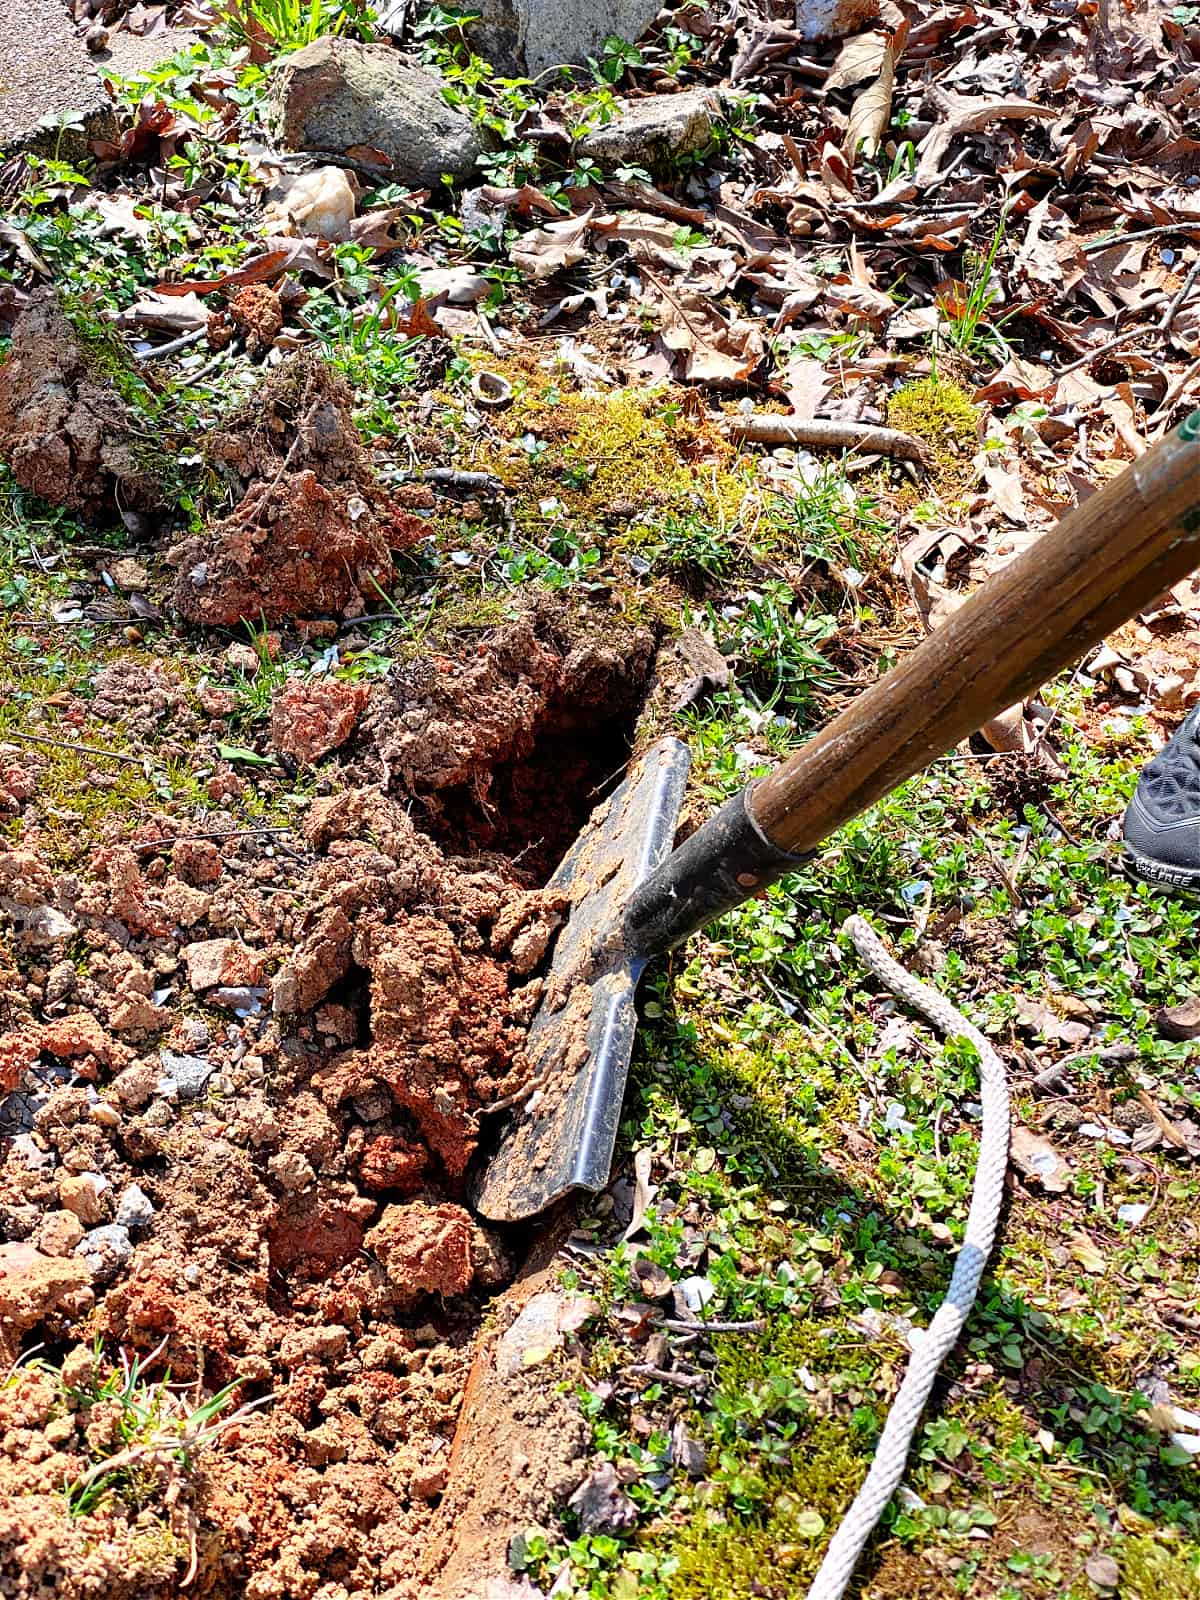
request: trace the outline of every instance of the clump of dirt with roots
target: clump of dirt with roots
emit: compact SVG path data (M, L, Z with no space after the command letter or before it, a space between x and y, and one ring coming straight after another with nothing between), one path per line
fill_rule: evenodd
M436 1568L452 1443L487 1302L512 1278L528 1240L482 1226L467 1209L465 1183L492 1105L518 1096L530 1073L522 1048L565 901L540 887L588 813L619 778L652 665L654 637L603 610L557 604L407 663L373 688L335 790L316 797L287 849L182 838L177 818L151 814L131 837L118 819L81 870L61 871L39 841L36 753L22 752L22 842L0 844L0 901L19 966L7 971L0 1045L6 1158L0 1172L0 1339L1 1343L0 1557L5 1593L138 1600L178 1593L274 1600L427 1594ZM583 1470L576 1443L554 1470L567 1493ZM228 767L209 783L239 784Z

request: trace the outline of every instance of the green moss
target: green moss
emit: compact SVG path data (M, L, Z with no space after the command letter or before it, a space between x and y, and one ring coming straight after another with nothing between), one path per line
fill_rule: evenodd
M133 367L127 349L109 325L98 319L86 304L72 296L62 296L63 310L76 334L85 365L97 386L114 391L126 408L129 431L129 448L140 469L161 487L164 505L175 505L187 492L187 479L179 464L181 445L169 418L164 398L146 383Z
M387 649L389 655L400 662L448 649L464 635L496 628L511 620L515 610L511 597L488 593L464 585L443 596L440 590L433 606L423 619L402 619L410 625L407 635L394 634L388 638Z
M528 359L486 364L513 385L513 404L491 415L493 437L481 443L477 464L501 478L509 490L514 519L521 530L542 537L549 521L542 503L553 498L561 509L548 517L567 523L582 539L593 543L603 523L619 549L626 530L637 524L630 546L643 542L645 526L671 516L702 516L711 527L728 530L747 518L749 502L757 503L755 462L739 455L706 415L695 413L685 397L664 389L581 390L570 372L548 373Z
M905 385L889 399L887 420L890 426L915 435L930 446L932 461L927 483L943 501L959 497L969 489L975 476L971 462L978 445L978 412L965 391L952 381L934 375Z
M149 1526L140 1528L131 1535L125 1548L131 1564L143 1580L169 1582L175 1579L180 1562L187 1562L190 1557L189 1547L186 1541L163 1523L155 1521Z
M695 1102L710 1092L714 1102L736 1106L736 1138L744 1168L765 1160L776 1183L803 1184L823 1162L821 1128L856 1119L858 1084L835 1061L818 1055L804 1031L796 1026L781 1028L776 1034L747 1043L735 1037L730 1026L714 1013L693 1016L697 1037L691 1054L676 1065L686 1097ZM676 993L682 1000L690 997L695 979L689 974L676 981Z
M1119 1592L1121 1600L1196 1600L1200 1593L1200 1549L1188 1547L1183 1554L1172 1553L1150 1535L1127 1540L1121 1551L1121 1582Z
M128 353L110 327L95 317L84 303L72 297L63 296L63 309L77 336L84 361L94 381L112 387L129 406L149 419L156 420L160 408L158 398L150 388L133 370Z
M698 1506L670 1546L669 1554L678 1564L667 1588L672 1600L741 1600L753 1597L802 1593L816 1570L826 1539L860 1484L868 1461L854 1446L849 1425L833 1418L820 1421L796 1444L790 1468L770 1474L764 1483L770 1498L761 1513L741 1516L720 1493Z

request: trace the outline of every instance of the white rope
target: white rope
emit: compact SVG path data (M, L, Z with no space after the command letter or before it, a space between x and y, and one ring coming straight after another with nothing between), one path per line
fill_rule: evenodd
M910 975L886 950L876 934L861 917L851 916L843 925L865 965L893 991L950 1036L964 1036L974 1045L980 1060L982 1119L979 1154L964 1239L946 1296L916 1348L886 1420L868 1475L833 1537L808 1594L808 1600L842 1600L860 1555L903 1476L911 1441L942 1362L957 1341L971 1309L994 1241L1002 1202L1009 1143L1009 1099L1003 1063L989 1041L941 995Z

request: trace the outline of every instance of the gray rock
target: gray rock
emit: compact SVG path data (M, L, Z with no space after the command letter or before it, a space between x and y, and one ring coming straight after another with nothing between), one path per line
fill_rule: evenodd
M646 100L621 103L621 111L612 121L591 131L579 141L577 150L608 169L620 165L639 165L656 175L668 172L681 158L704 150L712 141L714 130L722 117L721 97L714 89L698 88L671 95L655 96Z
M187 1018L180 1024L179 1037L189 1051L201 1051L211 1043L211 1032L207 1024L200 1018Z
M115 1214L115 1224L126 1229L145 1228L153 1219L156 1210L149 1198L138 1184L131 1184L122 1193Z
M30 946L46 946L74 936L78 931L75 923L49 904L29 908L23 912L23 941Z
M163 1068L163 1075L156 1086L156 1093L163 1096L193 1099L200 1095L215 1069L215 1064L204 1058L163 1049L160 1052L160 1061Z
M613 34L632 43L640 39L658 14L662 0L481 0L479 21L472 30L472 40L479 52L501 70L525 70L534 75L560 64L583 65L589 57L600 56L605 39Z
M15 1091L0 1098L0 1136L32 1131L35 1125L34 1116L45 1099L45 1095Z
M388 176L398 182L435 187L445 174L459 179L472 173L485 145L467 117L447 105L441 95L442 80L427 70L405 63L393 49L327 35L289 56L275 74L270 103L271 131L285 149L342 153L358 145L381 152L392 163Z
M74 1254L84 1261L96 1282L103 1283L110 1281L133 1253L133 1244L127 1228L114 1223L89 1230L76 1248Z

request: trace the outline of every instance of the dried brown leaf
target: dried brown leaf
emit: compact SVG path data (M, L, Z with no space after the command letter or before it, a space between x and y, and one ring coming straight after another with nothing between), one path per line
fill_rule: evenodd
M876 79L857 96L852 106L842 151L853 166L860 156L869 160L876 154L891 118L896 63L903 50L908 34L907 21L887 40Z
M665 346L681 357L680 374L684 381L718 384L745 381L760 360L765 347L763 329L758 322L740 317L727 318L711 299L694 290L667 291L666 286L646 276L660 292L657 306L660 336Z
M844 40L824 86L826 93L855 86L864 81L878 77L889 45L889 36L880 30L872 30Z
M243 266L214 278L189 280L176 283L161 282L155 286L158 294L169 296L183 296L194 293L200 295L253 283L265 282L280 275L292 266L295 257L291 247L271 250L246 262Z
M522 272L535 281L542 281L583 260L586 253L586 238L593 219L593 209L589 208L578 216L551 223L525 234L511 251L511 260Z
M1010 1139L1010 1158L1012 1163L1023 1176L1038 1181L1046 1193L1063 1193L1068 1190L1070 1181L1070 1167L1049 1141L1018 1122L1012 1129Z
M622 1238L627 1241L641 1231L656 1189L649 1181L654 1153L647 1146L636 1152L634 1159L634 1194L631 1218Z

